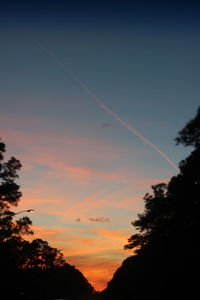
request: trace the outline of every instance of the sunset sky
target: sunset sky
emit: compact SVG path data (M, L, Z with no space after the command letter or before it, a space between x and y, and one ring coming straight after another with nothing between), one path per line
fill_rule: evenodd
M16 211L32 208L37 212L30 216L33 222L34 238L40 237L48 241L50 245L63 250L67 262L77 267L97 290L103 289L123 260L132 253L122 250L129 236L135 232L131 223L144 208L143 196L151 190L151 185L167 181L178 172L171 162L178 166L179 161L188 154L189 150L175 144L174 139L179 131L195 114L200 102L200 8L196 1L180 2L156 1L93 1L75 1L71 4L57 1L39 2L8 1L9 4L1 4L0 11L0 136L7 147L7 155L19 158L23 166L20 172L19 182L23 196ZM136 129L139 135L133 134Z

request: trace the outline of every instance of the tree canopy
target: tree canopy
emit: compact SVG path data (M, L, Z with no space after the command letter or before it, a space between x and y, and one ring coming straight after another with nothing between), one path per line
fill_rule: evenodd
M21 162L12 156L6 163L4 160L4 154L6 150L5 145L0 139L0 242L10 239L15 237L22 238L22 235L27 234L33 234L30 228L31 223L32 224L31 220L27 217L21 218L15 222L13 220L14 212L11 211L11 208L17 206L19 202L21 195L20 189L19 185L15 182L18 177L18 172L21 167Z
M15 214L11 209L18 206L22 194L20 190L20 186L15 182L18 180L18 172L22 166L19 160L12 157L6 162L4 156L6 149L5 145L0 139L0 264L1 286L1 296L6 299L37 299L43 299L64 298L69 297L74 300L85 300L94 299L95 295L93 287L89 283L80 271L74 267L69 265L64 259L62 252L56 248L50 246L47 241L40 239L34 239L30 242L23 237L29 235L33 235L31 228L32 222L27 216L17 219Z
M185 146L192 146L196 148L198 148L200 145L200 106L197 110L196 116L186 124L186 126L180 131L179 131L178 135L175 140L177 145L179 144L183 144Z
M155 299L169 299L173 292L173 298L180 298L180 293L182 292L191 299L198 291L197 274L200 264L200 248L198 240L200 225L200 201L199 197L200 191L200 107L196 115L179 133L175 140L177 144L194 147L189 157L179 163L179 167L180 171L178 175L171 178L168 184L162 183L152 186L153 193L145 195L144 199L145 205L144 212L138 215L138 219L131 223L139 233L133 234L129 239L125 249L133 249L134 255L125 260L122 265L115 273L106 290L102 293L105 299L123 299L134 296L137 297L147 297L151 296Z

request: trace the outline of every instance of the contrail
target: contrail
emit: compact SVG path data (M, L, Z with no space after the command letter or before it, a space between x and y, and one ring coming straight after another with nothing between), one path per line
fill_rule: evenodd
M36 42L40 48L48 54L59 66L77 82L78 82L83 89L97 104L97 105L109 114L123 126L126 128L138 137L145 143L156 151L173 167L177 170L179 170L177 167L169 157L164 153L154 144L146 138L138 131L134 128L124 121L116 114L101 101L98 98L78 77L73 73L71 71L57 56L48 49L42 45L37 40Z

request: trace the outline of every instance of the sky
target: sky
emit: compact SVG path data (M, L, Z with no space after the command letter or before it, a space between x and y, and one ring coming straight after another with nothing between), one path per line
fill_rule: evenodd
M97 290L102 290L125 258L132 254L123 248L128 238L136 232L131 223L144 208L143 196L151 191L151 186L158 183L165 182L178 173L178 163L187 156L191 150L175 145L174 140L179 130L194 116L199 105L200 87L200 7L197 1L73 1L73 3L54 1L43 2L31 1L10 1L0 5L0 135L7 148L7 157L13 156L19 159L23 166L19 175L19 182L23 196L15 212L32 208L36 212L30 216L33 222L34 238L40 237L48 241L50 245L62 249L67 262L77 267Z

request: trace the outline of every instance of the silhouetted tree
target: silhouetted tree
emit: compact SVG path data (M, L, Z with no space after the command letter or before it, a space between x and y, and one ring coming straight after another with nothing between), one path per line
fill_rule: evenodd
M191 299L198 293L198 279L197 275L200 265L200 248L198 239L200 227L200 200L199 196L200 192L200 107L195 117L180 131L176 140L177 144L194 147L189 157L179 163L180 173L176 176L172 177L168 184L161 183L152 187L153 191L152 195L146 194L144 198L145 204L145 208L143 213L138 215L138 219L131 223L140 233L132 235L129 239L125 249L133 249L135 255L125 260L122 265L115 273L107 288L102 294L105 299L122 299L134 297L151 297L158 299L180 298L182 292L187 297Z
M15 237L21 238L25 234L34 234L30 229L31 221L28 217L24 217L14 222L13 219L14 214L11 210L12 207L16 207L18 205L21 195L19 188L15 181L18 179L18 172L21 167L21 162L12 156L6 163L4 160L5 144L0 141L0 242L4 242L11 238Z
M32 223L28 217L23 217L18 220L14 220L15 213L11 211L12 207L16 207L20 200L21 194L19 185L16 182L21 165L20 161L12 156L8 161L4 161L5 145L0 139L0 275L1 281L0 298L5 299L27 299L25 300L39 299L43 300L57 298L69 298L75 300L86 300L94 299L95 295L95 291L80 271L66 263L63 257L63 253L56 248L52 248L47 241L40 239L35 239L30 242L24 239L24 235L34 234L30 227Z
M163 183L151 187L153 190L153 195L146 194L144 198L145 204L145 210L143 214L138 214L138 220L133 221L132 224L141 233L132 235L128 240L129 244L125 245L125 249L134 249L137 254L143 248L148 246L153 243L159 243L169 235L169 224L171 217L172 212L170 206L167 196L167 185Z
M179 131L178 135L175 140L177 145L182 144L185 146L192 146L196 149L199 148L200 144L200 106L197 110L196 116L186 124L186 126L180 131Z
M6 295L6 298L11 297L17 288L18 268L18 255L21 248L24 242L22 235L26 234L33 234L32 230L30 229L31 221L28 217L23 217L18 220L14 221L13 218L15 214L10 209L17 206L21 197L21 193L19 189L19 185L15 182L18 178L18 172L21 167L21 163L16 159L12 156L8 161L4 161L5 145L0 139L0 271L2 280L1 281L1 296L5 291ZM14 280L10 289L10 281L8 280L9 276L12 276Z

